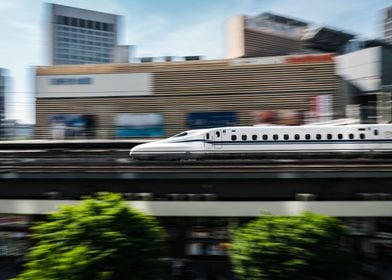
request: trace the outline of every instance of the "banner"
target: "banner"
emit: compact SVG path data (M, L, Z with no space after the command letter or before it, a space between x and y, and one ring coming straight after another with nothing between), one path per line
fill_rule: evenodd
M159 113L142 113L140 114L126 113L117 114L114 122L116 127L115 132L115 136L119 138L136 137L162 137L165 135L164 130L164 119L163 114Z
M237 123L237 112L192 112L187 115L187 124L188 128L193 129L212 128L216 127L235 126Z

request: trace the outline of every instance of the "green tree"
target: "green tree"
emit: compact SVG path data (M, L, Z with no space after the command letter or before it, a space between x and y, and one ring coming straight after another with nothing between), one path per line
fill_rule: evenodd
M15 280L49 280L66 279L70 280L93 279L113 279L117 280L128 279L154 279L159 267L158 259L162 256L163 240L163 233L154 218L138 212L127 207L118 194L102 193L95 199L90 198L75 206L63 206L56 212L48 216L48 220L37 225L32 228L32 237L36 244L31 250L27 257L26 270L19 275Z
M351 256L342 245L342 237L347 233L344 225L336 218L310 213L305 213L300 216L291 217L263 216L234 231L230 255L235 274L241 279L272 279L276 280L287 279L335 279L346 279L351 267Z

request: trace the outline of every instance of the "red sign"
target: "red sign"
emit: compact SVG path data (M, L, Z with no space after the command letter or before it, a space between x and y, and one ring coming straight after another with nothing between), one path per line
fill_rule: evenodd
M315 63L332 62L333 60L334 54L328 53L330 54L320 54L310 55L294 56L290 56L285 58L285 63Z

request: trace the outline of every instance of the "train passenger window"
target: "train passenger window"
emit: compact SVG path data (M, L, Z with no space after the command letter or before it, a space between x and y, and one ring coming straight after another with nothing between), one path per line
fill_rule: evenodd
M310 134L306 134L305 137L306 140L310 140L311 139L311 135Z
M274 140L278 140L278 138L279 138L277 134L274 134L273 137Z
M365 139L365 134L363 133L360 134L360 139Z
M330 140L332 139L332 134L327 134L327 139Z
M268 140L268 135L265 134L262 136L263 140Z
M284 134L284 140L289 140L289 135L288 134Z
M237 141L237 136L236 135L232 135L231 138L231 140L235 141L236 139Z
M208 132L206 135L206 139L209 140L210 138L210 136Z
M316 134L316 139L319 140L322 138L321 134Z
M243 141L247 140L247 135L242 135L241 138Z
M374 130L374 135L376 135L377 137L378 133L378 130L376 130L378 129Z
M343 139L343 134L338 134L338 139L341 139L339 140Z
M352 139L354 139L354 134L349 134L349 138Z
M253 141L257 140L257 135L252 135L252 140L255 140Z
M216 137L220 137L220 132L218 131L216 131Z
M294 135L295 140L299 140L300 139L300 135L299 134L295 134L295 137Z

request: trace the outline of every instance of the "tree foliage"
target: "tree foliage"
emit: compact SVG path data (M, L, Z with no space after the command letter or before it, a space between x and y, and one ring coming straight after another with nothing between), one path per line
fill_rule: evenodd
M49 280L66 279L70 280L93 279L153 279L158 269L158 259L162 253L163 236L162 231L154 218L143 214L129 208L125 204L117 194L104 193L99 195L97 199L90 198L78 205L72 206L64 206L49 216L48 220L37 225L32 228L32 237L36 245L32 248L27 257L26 270L19 275L15 280Z
M272 279L276 280L285 279L346 279L351 263L351 256L341 245L342 236L347 232L341 222L335 218L316 214L306 213L300 216L290 217L263 216L235 230L230 255L235 273L241 279Z

